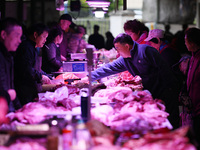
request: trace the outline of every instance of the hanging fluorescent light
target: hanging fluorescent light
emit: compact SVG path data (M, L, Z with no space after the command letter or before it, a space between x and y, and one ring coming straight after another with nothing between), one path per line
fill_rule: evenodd
M101 11L95 11L94 13L96 18L104 18L104 16L105 12Z
M97 8L93 10L93 14L94 13L96 18L103 18L105 13L108 11L103 8Z
M96 8L100 7L104 8L102 7L109 7L110 3L109 0L87 0L86 3L91 7L96 7Z

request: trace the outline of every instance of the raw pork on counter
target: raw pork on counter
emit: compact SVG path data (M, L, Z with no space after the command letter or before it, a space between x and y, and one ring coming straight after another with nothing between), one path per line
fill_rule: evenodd
M40 122L44 120L46 115L53 112L57 113L62 112L73 110L71 109L80 105L80 100L75 101L74 98L78 95L75 93L79 92L79 89L73 86L68 86L70 85L66 86L63 86L57 89L53 92L51 92L41 93L39 96L39 101L37 102L31 102L25 105L20 109L15 112L8 113L7 116L11 122L11 124L35 124Z
M61 108L59 105L59 107L54 103L50 101L47 101L43 102L31 102L25 105L20 109L15 112L8 113L7 116L11 122L11 125L17 125L32 124L36 124L44 120L45 120L45 116L50 113L55 112L64 112L69 111L69 110L61 106Z
M134 77L131 75L128 76L128 77L124 75L125 73L121 74L119 76L111 78L108 78L110 79L104 82L104 83L107 87L107 88L119 86L120 87L128 87L132 89L133 90L142 90L143 88L142 84L142 80L140 76L136 76Z
M97 92L96 96L105 96L108 100L107 99L108 104L111 102L110 105L105 105L101 105L92 109L91 112L92 118L98 120L106 125L111 127L111 129L119 131L128 131L143 132L142 134L150 130L165 127L173 128L172 127L168 121L167 118L169 114L165 111L165 106L162 104L153 99L149 92L147 91L141 91L135 92L133 93L131 89L127 87L118 87L111 89L107 89L106 93Z
M188 135L190 134L190 136L192 135L191 134L188 126L187 126L180 128L173 131L164 133L160 132L156 133L149 133L143 136L145 137L138 139L133 139L129 140L123 145L124 149L123 150L164 150L196 150L194 138L195 137L191 137L189 139Z
M0 146L0 149L3 150L47 150L47 149L36 142L21 142L13 144L8 147L4 146Z

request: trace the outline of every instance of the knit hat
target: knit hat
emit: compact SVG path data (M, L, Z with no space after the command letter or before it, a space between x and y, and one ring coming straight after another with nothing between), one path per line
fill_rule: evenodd
M64 14L60 16L59 21L62 20L67 20L71 22L72 22L72 17L68 14Z
M154 30L150 30L148 36L144 41L149 41L153 39L154 38L164 38L164 31L160 29L152 29Z

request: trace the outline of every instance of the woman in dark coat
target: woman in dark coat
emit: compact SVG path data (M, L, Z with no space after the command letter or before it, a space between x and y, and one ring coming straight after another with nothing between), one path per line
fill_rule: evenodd
M49 35L47 39L46 45L43 47L42 56L42 70L46 72L46 73L50 73L60 71L62 70L62 64L60 52L59 45L62 42L63 38L63 34L62 30L59 26L55 26L50 30Z
M38 98L38 89L41 89L41 84L48 83L50 83L50 80L43 72L36 69L35 70L36 60L38 56L38 49L42 47L46 41L46 39L48 35L48 28L43 24L36 24L32 26L31 26L28 31L28 35L27 39L22 42L16 52L16 55L14 60L15 66L14 65L15 81L15 86L18 98L23 106L29 102L31 102L36 98Z

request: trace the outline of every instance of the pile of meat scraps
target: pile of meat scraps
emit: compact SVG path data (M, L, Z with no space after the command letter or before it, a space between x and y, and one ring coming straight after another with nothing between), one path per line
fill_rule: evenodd
M11 122L11 124L19 125L28 124L36 124L44 120L45 120L45 116L50 113L55 112L55 113L64 112L72 110L72 108L76 107L80 105L80 100L74 101L74 96L75 98L77 94L75 93L79 92L79 89L73 86L63 86L52 92L47 92L41 95L38 102L31 102L25 105L20 109L15 112L8 113L7 116Z
M156 100L153 99L151 95L148 91L142 91L132 92L131 88L125 87L116 87L115 88L105 89L103 93L101 90L96 93L95 96L104 97L107 99L108 104L110 103L110 105L102 105L96 107L91 110L91 114L92 118L98 120L106 125L111 127L111 129L122 132L123 131L132 131L137 132L141 134L145 134L148 131L154 129L161 128L165 127L172 128L172 127L168 121L167 118L169 114L165 111L165 106Z
M50 113L55 112L64 112L69 111L69 110L63 107L59 107L54 103L50 101L46 101L44 102L31 102L25 105L20 109L15 112L11 112L7 114L7 116L9 119L11 123L11 125L20 125L31 124L35 124L39 123L44 120L45 120L45 116Z
M133 139L129 140L123 145L124 149L125 150L150 150L148 149L155 150L196 150L195 143L195 142L191 136L190 138L188 134L190 131L188 126L186 126L181 128L180 128L170 132L162 133L152 133L152 132L145 135L144 136L143 138L137 139Z
M110 77L109 80L105 81L104 83L108 88L113 87L119 86L122 87L128 87L130 88L134 91L142 90L143 89L142 80L140 76L136 76L134 77L128 72L126 71L121 73L116 77Z
M47 150L47 149L39 144L40 143L34 142L18 142L20 143L15 143L11 145L8 147L4 146L0 146L0 149L3 150Z

